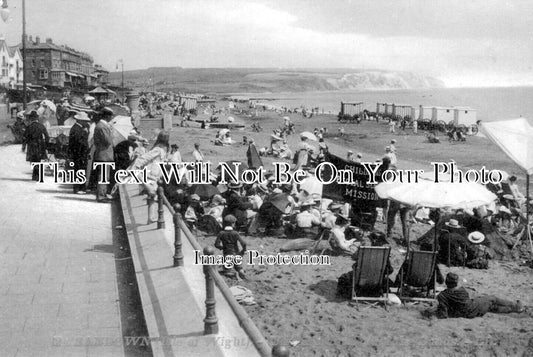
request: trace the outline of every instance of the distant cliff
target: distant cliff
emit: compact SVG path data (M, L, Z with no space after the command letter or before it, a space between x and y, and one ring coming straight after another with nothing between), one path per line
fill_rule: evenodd
M240 68L206 68L190 69L178 67L160 67L124 72L125 85L140 90L151 90L153 86L156 90L167 91L209 92L214 93L259 92L273 92L329 91L350 89L363 90L414 89L444 87L444 83L438 79L407 72L400 72L373 70L336 69L262 69ZM110 80L112 84L119 85L121 80L120 72L110 73Z

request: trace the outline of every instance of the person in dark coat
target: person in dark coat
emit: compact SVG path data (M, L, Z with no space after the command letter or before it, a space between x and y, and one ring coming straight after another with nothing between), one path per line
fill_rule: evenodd
M31 111L27 118L31 121L24 134L24 142L27 148L26 157L26 161L31 162L40 162L42 160L47 158L46 145L49 140L49 135L45 126L38 121L39 117L36 111ZM38 174L39 170L38 166L34 166L32 174L32 180L38 181Z
M73 165L69 168L75 172L81 171L85 172L87 164L88 150L89 150L88 143L88 124L91 120L85 112L81 112L75 115L76 122L72 127L69 134L68 152L70 161ZM73 184L73 193L84 194L86 185L84 184Z
M97 123L94 132L94 143L95 149L94 158L94 162L114 162L113 138L111 125L107 122L112 119L112 112L106 111L103 110L100 115L100 119ZM101 202L110 202L111 197L108 193L108 185L97 183L96 201ZM101 181L103 174L103 168L98 168L96 172L98 177L97 181ZM111 178L111 172L107 165L106 168L108 172L108 177Z
M253 205L246 197L242 196L241 191L243 186L242 183L229 183L228 186L229 189L226 195L226 208L223 213L224 218L227 215L232 215L236 217L236 227L240 229L247 226L247 210L253 208Z

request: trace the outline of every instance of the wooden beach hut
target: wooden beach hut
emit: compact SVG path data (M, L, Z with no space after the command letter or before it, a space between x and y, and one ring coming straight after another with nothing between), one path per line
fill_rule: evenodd
M382 115L386 113L386 103L377 103L376 106L376 113L378 114L382 114Z
M448 123L454 120L454 108L452 107L433 107L432 116L432 121L443 121L446 123Z
M341 102L341 115L351 115L351 116L356 115L360 115L363 113L364 107L363 109L364 103L362 102Z
M412 105L402 104L393 104L392 115L395 116L399 116L403 118L408 117L412 119L414 118L414 114Z
M183 105L186 110L196 109L197 107L197 97L191 96L180 95L178 99L178 103L181 105Z
M468 127L469 127L477 122L477 111L474 109L466 107L455 107L454 110L454 126L458 126L462 124Z
M419 107L419 111L418 120L425 120L423 119L431 120L433 115L433 107L420 105Z

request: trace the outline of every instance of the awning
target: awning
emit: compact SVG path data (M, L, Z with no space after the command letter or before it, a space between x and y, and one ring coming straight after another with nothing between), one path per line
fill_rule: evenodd
M489 122L483 122L481 125L482 132L493 142L497 144L504 152L509 157L529 175L533 174L533 128L526 118L522 118L510 120Z

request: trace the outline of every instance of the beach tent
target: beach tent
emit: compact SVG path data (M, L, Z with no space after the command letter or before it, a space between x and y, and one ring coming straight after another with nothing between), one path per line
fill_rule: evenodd
M526 197L529 202L529 191L530 175L533 174L533 127L528 119L524 118L481 123L481 130L490 140L500 147L509 158L525 171L526 175ZM526 214L528 227L530 226L529 215L530 211L529 208L530 204L526 201ZM530 229L526 229L528 238L530 242L532 253L533 251L533 245L531 242L531 236Z

